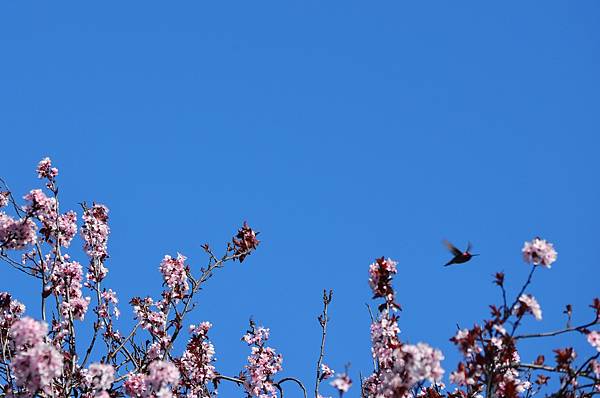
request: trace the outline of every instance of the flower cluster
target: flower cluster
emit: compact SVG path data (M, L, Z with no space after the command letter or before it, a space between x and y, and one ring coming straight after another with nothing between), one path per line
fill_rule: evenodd
M13 299L11 295L7 292L0 292L0 332L9 331L13 324L19 320L21 316L25 311L25 305L16 300Z
M39 162L36 170L39 178L41 179L45 178L49 180L53 180L58 174L58 170L56 167L52 167L51 159L48 156Z
M268 328L261 327L255 328L251 328L252 330L247 332L242 338L248 345L252 345L263 346L264 342L268 340L270 335L270 329Z
M134 397L145 397L147 389L146 384L146 375L139 373L131 373L128 377L124 384L125 393L129 396Z
M244 222L242 227L238 231L237 235L232 240L234 251L234 255L239 259L240 263L243 262L246 256L250 255L252 250L256 250L260 241L255 237L259 234L253 230L248 226L247 222Z
M207 383L213 380L217 374L214 365L215 357L214 359L215 350L213 345L208 338L208 332L212 325L210 322L204 322L197 326L191 324L190 331L192 335L180 360L176 362L180 371L182 378L182 384L186 386L191 394L198 397L205 397L209 396Z
M68 211L67 213L63 214L58 217L58 241L60 245L64 247L68 247L73 239L77 233L77 214L73 211Z
M30 203L22 207L23 209L29 217L33 217L39 220L48 230L52 230L57 218L57 203L55 198L46 196L46 194L40 189L35 189L26 194L23 198Z
M516 395L531 388L531 383L526 380L520 380L518 371L514 364L519 363L520 359L513 340L506 332L503 327L488 322L484 329L476 326L470 330L461 330L451 340L458 346L465 357L465 362L460 362L456 370L450 374L450 381L460 387L466 387L469 394L479 394L488 383L486 381L491 379L490 383L496 386L495 396L516 398Z
M518 303L515 306L513 311L517 316L521 316L527 312L531 313L538 321L542 320L542 311L540 306L536 299L532 295L524 294L519 297Z
M105 290L101 293L101 305L97 308L98 314L101 318L110 318L110 307L112 307L112 312L117 319L118 319L120 315L120 311L117 306L118 300L116 293L111 289Z
M13 346L17 348L17 352L12 361L13 370L16 380L17 386L21 388L24 396L28 397L32 397L39 391L52 396L52 381L61 374L63 362L61 354L52 346L44 342L47 326L30 318L23 318L12 325L10 332Z
M138 297L134 297L130 302L133 307L134 313L142 328L149 331L153 336L161 338L165 336L165 328L167 320L167 317L164 311L165 307L165 303L162 301L155 303L152 298L148 297L142 299ZM159 311L152 310L152 307L157 307Z
M108 226L108 214L109 210L106 206L99 204L95 204L90 208L85 209L82 217L84 222L81 232L83 238L85 242L84 247L85 251L92 259L96 259L102 262L108 256L107 249L107 243L110 230ZM102 270L92 270L92 276L97 280L102 280L106 275L106 271Z
M347 373L344 373L336 375L336 378L329 384L334 388L339 391L340 395L344 393L349 392L348 391L352 385L352 381L348 375Z
M368 397L408 397L414 386L426 381L436 383L440 381L445 371L441 368L441 362L444 358L440 350L435 349L424 343L419 343L415 345L404 344L393 350L391 361L384 366L380 368L379 372L371 376L368 380Z
M177 300L182 299L189 290L188 278L187 277L188 267L184 264L186 257L178 253L177 258L176 259L166 254L159 268L166 286L170 289L169 296L170 299Z
M108 364L95 363L90 365L88 369L83 372L83 378L86 386L97 395L105 395L101 393L110 389L114 381L115 370L113 366Z
M52 275L52 280L55 293L60 297L62 297L61 312L65 319L71 319L83 320L88 308L90 301L89 297L84 298L82 293L83 281L83 272L81 264L75 261L69 261L69 255L64 255L55 265Z
M552 263L556 261L557 257L557 253L552 244L543 239L536 237L530 242L525 242L522 252L525 262L536 265L541 265L547 268L551 268Z
M10 328L10 335L13 346L15 349L20 350L29 348L43 342L48 332L48 325L44 322L39 322L29 317L24 317L13 324Z
M86 279L82 266L66 253L78 231L77 214L72 211L60 214L58 199L57 171L48 157L39 162L36 172L53 196L35 188L23 197L27 204L19 208L10 192L0 191L0 209L14 203L15 219L0 211L0 258L24 273L39 279L44 323L23 315L26 308L7 293L0 293L0 346L3 350L0 376L0 395L8 398L57 397L110 398L128 396L138 398L215 398L220 383L231 381L244 388L248 397L275 398L291 380L297 382L306 394L306 387L298 380L287 376L276 382L276 376L282 369L282 356L268 345L270 331L251 322L249 331L241 338L252 350L239 377L223 376L216 371L215 348L207 335L213 326L208 322L189 326L190 337L181 356L175 352L180 346L176 340L186 323L186 317L195 306L195 294L225 261L243 260L258 247L257 233L244 223L227 247L222 257L214 255L208 245L202 246L209 256L209 266L196 277L183 255L165 256L159 266L164 288L159 300L135 297L131 301L138 325L125 337L113 326L113 317L119 317L117 293L100 283L107 277L108 210L104 205L83 206L83 225L79 230L89 262ZM490 306L492 316L469 328L460 328L451 340L463 356L449 378L455 391L443 391L442 352L425 343L410 344L400 339L399 310L393 285L398 263L382 256L369 266L369 285L375 299L382 299L370 328L374 372L365 379L361 378L361 396L368 398L517 398L536 396L544 388L560 388L553 396L569 398L591 396L600 392L600 330L595 330L600 323L600 299L596 298L591 305L595 318L586 324L573 325L573 306L566 305L566 326L558 331L520 335L523 317L527 314L542 320L541 306L526 290L538 265L550 268L558 256L551 242L536 238L524 245L522 252L525 261L534 265L525 284L515 299L507 302L504 272L496 273L494 282L502 291L502 304ZM516 346L537 337L562 336L569 334L583 334L591 346L592 354L580 359L572 346L554 349L554 363L546 364L542 354L533 362L522 360ZM342 396L353 386L348 369L338 374L323 362L329 305L332 295L324 291L324 311L318 318L322 331L322 342L316 375L315 396L319 398L319 384L325 380ZM84 319L91 300L82 293L85 285L96 295L93 322L73 322ZM75 337L83 326L92 326L91 339L81 346ZM17 254L8 249L21 250L34 243L34 247ZM102 362L92 362L99 353Z
M424 343L413 345L402 343L398 337L399 331L397 314L392 314L400 308L394 301L395 294L392 284L392 278L396 272L396 262L382 257L369 266L369 284L374 294L374 298L382 297L386 299L386 304L379 307L380 315L371 325L372 354L377 363L377 370L363 382L363 394L370 398L402 398L409 397L412 390L417 384L427 381L434 383L440 380L444 372L441 367L442 353Z
M392 365L394 350L400 346L398 335L400 332L396 315L389 315L385 314L371 324L371 336L372 346L371 350L373 356L378 362L381 367L388 367Z
M532 295L526 294L520 294L511 307L507 304L503 273L496 273L494 283L502 289L504 305L500 307L491 306L491 319L485 320L483 326L475 325L470 329L461 329L451 340L458 348L464 356L464 361L459 362L457 369L450 374L450 381L458 387L454 394L448 394L453 397L474 396L481 396L487 388L487 396L494 396L504 398L516 398L526 391L528 395L536 394L529 376L526 380L521 379L521 371L520 356L516 347L517 338L513 337L523 316L527 313L531 314L538 320L542 320L542 311L540 305ZM536 264L542 264L549 267L556 257L554 250L551 244L536 238L531 244L527 243L523 251L526 261ZM538 389L547 382L548 378L541 374L536 381ZM509 334L505 327L508 324L512 325L512 330ZM523 287L524 292L530 280ZM511 315L517 319L510 320ZM548 254L551 249L554 255Z
M325 364L321 364L321 373L320 378L321 380L325 380L333 376L335 372L335 371Z
M403 374L407 375L401 380L406 384L411 386L422 381L436 382L440 381L445 371L441 367L441 362L444 358L441 351L433 348L425 343L419 343L415 345L405 344L394 352L395 364L396 370L394 378L399 374ZM392 384L396 384L392 380Z
M257 330L251 321L251 327L247 334L243 335L243 340L251 346L251 354L248 358L248 363L245 367L245 372L243 376L244 382L244 386L248 395L260 398L276 398L277 389L272 379L276 373L282 370L282 356L276 353L274 349L270 347L266 347L265 344L269 337L269 329L260 327Z
M397 272L396 267L397 263L389 258L381 257L369 266L369 284L373 292L373 298L383 298L387 301L385 305L394 308L399 308L399 305L395 303L395 294L392 285L392 278Z
M77 215L73 210L58 216L58 204L55 197L48 197L41 189L34 189L24 196L29 203L23 207L28 217L34 218L40 221L42 225L40 232L46 242L56 241L61 246L68 247L75 236L77 232Z
M0 248L7 249L18 250L22 249L31 244L35 243L37 239L35 223L29 218L27 218L16 220L9 216L1 212L0 213Z
M172 386L174 386L178 383L180 375L178 370L173 363L166 361L153 361L148 367L148 371L149 373L146 382L152 391L159 392Z
M146 397L169 398L173 396L173 390L179 382L180 375L178 369L173 363L166 361L158 360L150 363L148 367L148 374L136 373L130 374L124 384L125 392L132 397Z
M10 200L10 192L6 191L0 191L0 208L3 207L7 206Z
M592 347L593 347L598 351L600 352L600 332L596 331L591 331L587 336L587 340Z

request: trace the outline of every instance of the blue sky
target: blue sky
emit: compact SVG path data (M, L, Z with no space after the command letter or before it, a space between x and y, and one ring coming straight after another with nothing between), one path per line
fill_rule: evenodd
M447 373L454 368L458 354L448 341L459 324L467 326L487 315L487 304L500 299L490 280L494 271L505 270L510 290L517 290L529 271L519 257L523 242L539 234L555 243L560 258L552 269L540 271L531 290L544 308L544 323L527 322L530 332L560 328L564 303L573 303L576 319L587 320L591 313L585 308L598 291L597 247L599 215L600 4L596 2L411 2L187 2L166 3L133 1L96 4L7 2L0 4L0 125L2 148L0 171L19 195L38 185L33 170L38 159L50 155L59 169L63 208L75 208L81 200L102 202L111 209L110 284L121 294L124 327L132 322L126 303L131 296L160 292L159 263L164 254L184 253L197 268L205 262L199 245L207 241L215 248L227 241L244 219L261 232L262 246L246 262L229 266L208 283L191 321L211 320L221 372L235 374L243 365L248 349L239 341L250 315L272 330L272 345L284 354L285 375L297 375L311 386L319 341L318 315L322 288L335 289L326 361L336 370L351 361L353 378L370 371L367 265L382 254L398 260L397 295L404 308L400 324L405 341L425 341L445 351ZM481 256L463 267L441 268L449 256L440 243L444 237L463 247L470 239ZM20 275L2 267L0 289L9 289L32 307L38 301ZM567 343L589 351L581 336L574 336Z

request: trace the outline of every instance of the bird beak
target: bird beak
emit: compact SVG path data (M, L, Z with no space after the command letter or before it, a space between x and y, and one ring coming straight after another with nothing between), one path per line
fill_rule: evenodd
M478 256L481 254L471 254L471 256Z

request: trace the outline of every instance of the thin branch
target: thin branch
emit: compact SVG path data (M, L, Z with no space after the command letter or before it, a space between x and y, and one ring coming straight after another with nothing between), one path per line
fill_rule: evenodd
M518 303L521 296L525 291L529 284L531 283L533 274L534 274L535 270L539 266L533 265L531 270L525 283L522 287L514 302L511 306L510 308L505 315L505 320L508 318L513 311L515 307Z
M244 381L238 378L222 375L217 375L213 380L217 382L220 380L231 381L229 382L234 382L239 385L243 385L244 383Z
M307 398L307 392L305 387L301 381L295 378L291 377L287 377L285 378L284 378L275 383L275 385L280 385L285 382L287 381L291 381L294 382L302 389L304 398Z
M138 322L130 333L115 350L108 354L106 361L108 362L111 358L115 356L119 351L124 348L125 344L133 337L138 328L140 324Z
M575 327L572 327L554 331L550 332L523 335L515 336L514 339L524 339L529 338L546 337L550 337L555 336L566 333L575 331L582 332L584 329L597 324L600 322L600 319L597 319L589 323Z
M321 381L322 377L321 370L321 366L324 355L325 345L327 330L327 325L329 320L328 313L328 307L332 300L333 291L331 289L328 295L326 290L323 290L323 310L318 319L322 330L321 337L321 342L319 356L317 361L316 370L315 394L315 398L319 398L319 385Z

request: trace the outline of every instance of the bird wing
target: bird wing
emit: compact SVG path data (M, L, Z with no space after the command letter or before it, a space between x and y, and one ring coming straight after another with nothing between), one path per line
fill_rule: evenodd
M468 245L466 251L469 252L471 251L472 247L472 245L470 241L469 240Z
M444 263L444 267L445 267L449 266L457 263L454 262L454 258L452 259L445 264Z
M448 249L451 252L456 256L462 255L462 251L461 251L448 241L446 240L443 241L444 244Z

